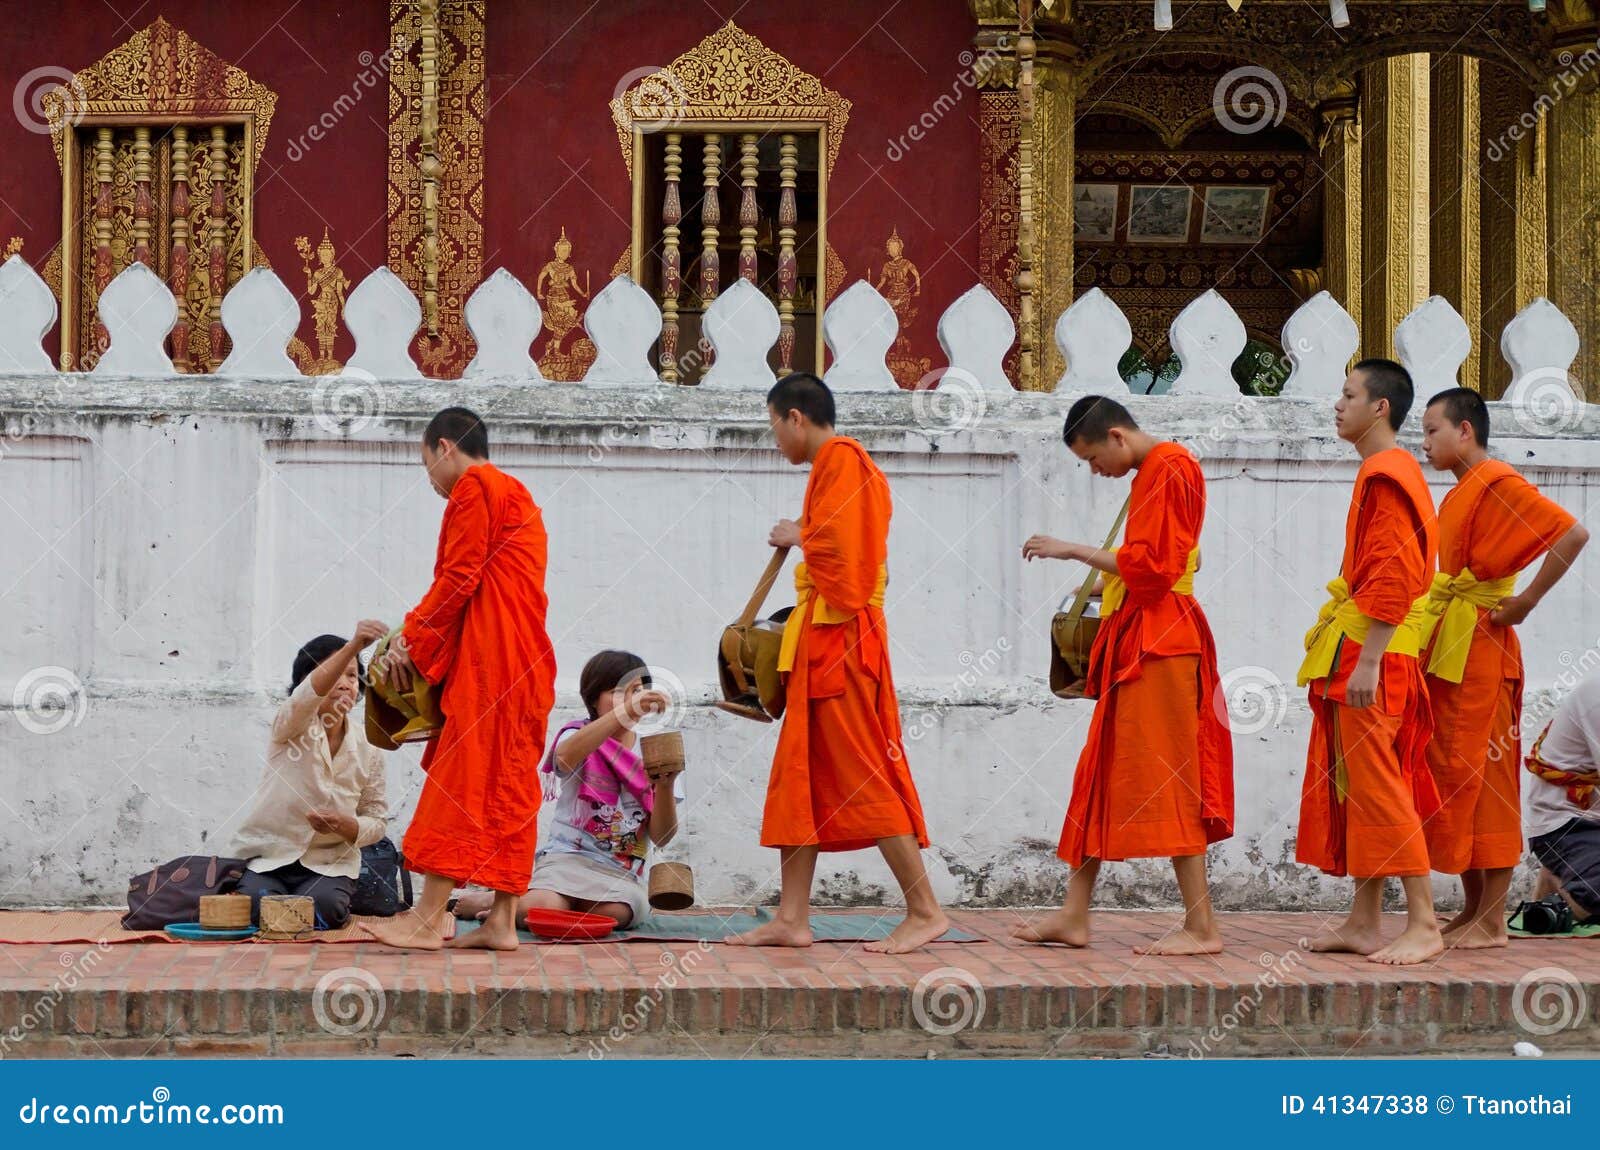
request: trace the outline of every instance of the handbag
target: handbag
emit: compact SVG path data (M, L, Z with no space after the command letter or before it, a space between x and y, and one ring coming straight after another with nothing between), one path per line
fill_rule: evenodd
M1086 683L1092 647L1101 621L1099 617L1085 615L1095 584L1102 572L1091 566L1068 610L1065 599L1051 621L1051 652L1049 680L1052 693L1061 699L1086 698ZM1131 495L1121 509L1106 539L1104 549L1110 550L1130 510Z
M775 550L743 612L735 622L724 629L717 650L718 678L725 698L714 706L730 713L762 722L772 722L784 713L786 698L782 676L778 669L784 625L793 608L786 608L763 620L757 621L756 616L775 582L788 553L787 546Z
M233 893L248 870L244 859L194 855L177 858L132 878L129 883L128 912L120 921L125 930L159 930L173 924L198 922L201 896Z
M351 915L390 917L412 905L412 889L410 875L404 865L403 857L391 839L386 837L361 849L361 867L351 899L350 910Z

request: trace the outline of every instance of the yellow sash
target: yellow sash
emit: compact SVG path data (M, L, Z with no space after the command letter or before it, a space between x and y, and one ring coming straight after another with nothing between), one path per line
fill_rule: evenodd
M836 610L819 595L815 594L814 587L807 565L802 562L795 569L796 606L787 619L784 628L778 666L779 672L789 672L793 667L803 622L806 618L812 599L816 602L814 622L822 624L836 624L846 622L853 617L853 613ZM887 567L881 565L875 589L869 601L870 605L882 609L887 579Z
M1371 619L1362 613L1350 594L1348 583L1342 576L1326 585L1330 598L1319 611L1318 621L1305 635L1306 656L1299 670L1297 682L1302 685L1331 675L1341 639L1347 637L1357 643L1364 644ZM1387 645L1386 651L1417 657L1422 649L1422 636L1428 596L1422 596L1415 602Z
M1108 617L1120 607L1126 598L1127 588L1125 581L1118 575L1107 573L1104 578L1100 614L1101 619ZM1185 571L1171 589L1177 594L1193 596L1194 576L1198 566L1199 548L1195 547L1189 554Z
M1443 571L1435 574L1430 590L1424 600L1426 611L1422 634L1422 644L1425 649L1431 637L1434 643L1427 668L1428 672L1450 682L1461 683L1477 623L1479 609L1492 609L1515 592L1515 574L1488 581L1479 581L1468 568L1452 577Z

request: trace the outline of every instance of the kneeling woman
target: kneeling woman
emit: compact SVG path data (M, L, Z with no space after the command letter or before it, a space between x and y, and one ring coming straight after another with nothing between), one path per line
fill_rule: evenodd
M383 623L364 619L350 640L327 634L305 643L293 662L290 697L280 706L271 728L266 765L251 811L237 833L232 854L248 861L248 871L238 890L253 899L253 918L259 921L259 900L264 895L303 895L313 898L318 930L345 926L361 863L361 848L383 839L388 828L383 755L366 740L364 729L347 718L361 694L358 652L389 632Z
M579 689L589 718L567 723L556 735L543 769L547 777L545 797L554 807L547 842L537 853L529 890L519 902L519 916L533 908L583 911L613 917L622 928L642 920L649 912L643 875L649 845L664 845L677 834L678 819L671 775L651 781L636 748L635 726L647 714L664 712L669 702L665 695L650 689L647 666L636 654L608 649L592 657L581 671ZM455 911L461 918L481 918L487 912L490 895L473 891L458 898Z

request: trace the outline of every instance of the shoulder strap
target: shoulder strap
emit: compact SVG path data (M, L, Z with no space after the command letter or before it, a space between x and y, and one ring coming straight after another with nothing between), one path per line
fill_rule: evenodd
M1075 621L1081 618L1092 595L1094 584L1102 573L1098 569L1091 566L1078 592L1068 613L1070 618ZM1118 514L1105 542L1103 549L1108 550L1112 548L1129 512L1131 505L1131 493Z
M756 616L775 583L788 553L789 547L774 548L774 552L755 589L735 625L748 628L755 620Z

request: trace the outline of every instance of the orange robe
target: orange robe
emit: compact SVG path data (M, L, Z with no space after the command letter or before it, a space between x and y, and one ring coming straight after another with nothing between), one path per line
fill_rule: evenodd
M542 785L538 777L548 716L554 701L555 656L545 628L547 539L540 509L520 482L487 463L470 468L452 488L442 523L432 586L404 622L404 635L415 667L431 682L442 682L443 730L426 748L421 765L428 775L401 849L411 869L518 895L528 888L535 850Z
M1430 672L1426 678L1436 736L1428 747L1428 762L1440 790L1442 806L1424 825L1432 869L1446 873L1514 867L1522 857L1520 786L1522 756L1519 735L1523 681L1522 651L1514 629L1491 622L1489 609L1479 608L1460 682ZM1439 510L1440 572L1454 576L1467 569L1481 582L1515 575L1547 551L1574 526L1576 518L1542 494L1507 463L1488 459L1471 468L1446 496Z
M891 499L887 480L856 440L836 435L817 452L808 481L800 525L804 563L795 575L802 602L793 667L786 676L786 704L768 788L761 833L761 845L775 847L815 846L824 851L859 850L887 837L914 835L920 847L929 845L921 805L906 759L891 672L884 615L879 604L886 565ZM832 623L816 621L820 613L842 618Z
M1295 857L1332 875L1364 877L1427 875L1431 869L1421 823L1439 804L1426 759L1426 745L1433 730L1419 657L1389 649L1382 656L1377 700L1367 709L1345 706L1346 688L1363 648L1347 635L1339 644L1331 672L1308 683L1313 722L1301 802ZM1418 462L1404 449L1392 448L1364 461L1358 473L1348 514L1341 574L1359 611L1369 619L1399 625L1416 616L1415 603L1430 587L1436 557L1438 531L1431 494Z
M1199 463L1178 444L1160 443L1143 461L1132 484L1130 508L1122 545L1116 550L1120 578L1126 585L1125 601L1101 621L1091 651L1086 692L1097 699L1085 746L1079 760L1057 855L1075 867L1090 858L1109 860L1200 855L1208 844L1232 836L1234 815L1231 734L1215 704L1219 683L1215 645L1205 616L1194 596L1174 590L1189 570L1190 555L1198 546L1205 509L1205 484Z

